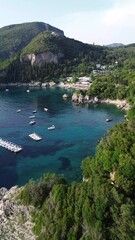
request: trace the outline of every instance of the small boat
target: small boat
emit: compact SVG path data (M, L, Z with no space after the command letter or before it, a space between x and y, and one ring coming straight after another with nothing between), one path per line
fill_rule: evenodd
M19 109L18 108L17 113L21 112L21 109Z
M48 111L48 108L44 108L44 111Z
M29 134L29 136L30 138L36 141L38 141L42 139L42 137L34 132L35 133Z
M6 92L10 91L8 90L10 89L5 89Z
M55 125L51 125L53 126L48 127L48 130L54 130L55 129Z
M31 119L35 118L35 115L32 115L28 117Z
M38 111L34 110L33 109L33 113L36 113Z
M109 122L113 120L114 119L110 119L108 118L107 117L106 122Z
M26 92L29 93L30 91L28 88Z
M31 120L29 123L30 125L34 125L36 122L37 121Z

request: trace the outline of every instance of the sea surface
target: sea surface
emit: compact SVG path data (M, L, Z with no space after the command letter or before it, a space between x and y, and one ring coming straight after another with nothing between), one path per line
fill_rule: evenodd
M42 174L48 172L50 173L63 174L69 182L76 181L80 181L82 178L81 168L80 168L82 159L83 159L89 155L94 155L99 140L107 133L108 129L113 127L113 125L124 121L124 111L118 109L113 105L102 104L96 105L89 104L79 105L72 103L71 98L64 100L62 96L66 93L71 97L73 90L67 90L59 88L34 89L30 89L30 92L25 91L28 89L19 87L21 88L10 88L8 92L4 89L0 89L0 138L7 140L22 146L23 150L16 154L0 147L0 187L5 187L9 188L14 185L17 185L21 186L27 183L31 178L35 179L39 179ZM29 138L29 134L35 132L43 137L41 141L35 141ZM32 126L29 124L30 120L29 116L33 115L33 110L36 110L35 117L36 124ZM53 123L55 126L55 130L49 131L48 129ZM105 118L111 118L114 120L107 123ZM48 108L48 112L44 112L44 108ZM22 111L17 112L18 108Z

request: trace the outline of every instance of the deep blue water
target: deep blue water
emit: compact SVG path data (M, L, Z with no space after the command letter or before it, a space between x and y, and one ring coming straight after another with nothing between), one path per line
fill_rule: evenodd
M27 93L25 88L11 88L9 92L6 92L4 88L0 90L0 137L9 141L11 141L22 146L23 150L16 154L0 147L0 187L4 186L8 188L16 184L20 186L25 184L31 178L38 179L42 174L46 172L62 174L67 178L69 182L76 180L78 181L82 179L82 176L80 167L82 159L89 155L94 155L98 141L113 125L124 120L124 112L118 109L113 105L100 104L96 105L87 104L83 105L77 105L71 102L71 99L65 100L61 96L67 92L70 96L73 90L68 90L56 88L38 89L31 89L29 94ZM38 142L31 140L28 136L31 132L35 132L42 136L42 140ZM32 126L29 125L29 116L32 115L35 109L37 110L36 114L36 124ZM53 131L49 131L47 128L53 124L57 127ZM105 118L112 118L113 122L106 123ZM44 107L48 108L48 112L44 112ZM17 109L21 109L21 112L17 113Z

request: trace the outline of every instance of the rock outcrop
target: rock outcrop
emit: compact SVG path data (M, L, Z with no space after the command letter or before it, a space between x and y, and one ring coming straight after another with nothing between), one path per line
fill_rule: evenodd
M32 53L27 55L21 56L20 61L23 62L30 62L32 66L33 65L37 65L40 66L44 63L53 63L58 64L59 59L63 58L64 56L64 54L62 53L54 54L54 53L50 51L45 51L47 52L35 54Z
M97 97L91 98L87 95L82 95L80 92L79 94L75 92L76 93L73 93L72 97L72 101L78 103L98 103L99 101Z
M19 200L16 200L15 198L19 192L23 189L16 186L8 190L5 188L1 188L0 191L0 239L3 240L8 240L6 239L15 240L35 240L36 238L32 231L33 225L32 221L31 220L31 213L34 207L30 206L19 205Z

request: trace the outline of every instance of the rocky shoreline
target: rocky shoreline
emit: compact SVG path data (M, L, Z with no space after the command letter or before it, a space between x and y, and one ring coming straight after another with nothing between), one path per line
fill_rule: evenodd
M126 100L114 99L116 100L108 99L98 99L98 97L91 98L87 95L84 95L80 93L79 94L75 92L76 93L73 93L72 97L72 101L76 103L89 103L96 104L101 103L112 104L116 105L119 109L122 109L126 111L130 109L130 105ZM87 86L76 86L76 84L66 84L63 83L59 84L59 87L64 87L66 89L72 88L75 89L84 90L88 90L89 87Z
M120 109L122 109L126 111L130 109L130 104L125 100L121 100L117 99L113 100L109 99L103 99L105 100L100 100L101 103L114 104Z
M120 109L122 109L126 111L130 109L130 107L129 102L128 104L126 100L121 100L117 99L113 100L109 99L105 99L101 100L96 97L92 98L91 99L88 95L84 95L80 93L75 93L77 92L73 93L72 97L72 101L76 103L90 103L94 104L103 103L110 104L114 104Z
M22 189L17 186L15 186L8 190L5 188L1 188L0 191L0 239L3 240L26 240L30 239L31 240L35 240L36 238L32 230L34 225L32 222L31 217L31 213L33 209L33 207L32 206L28 206L20 205L20 201L15 199L18 194L19 194Z

